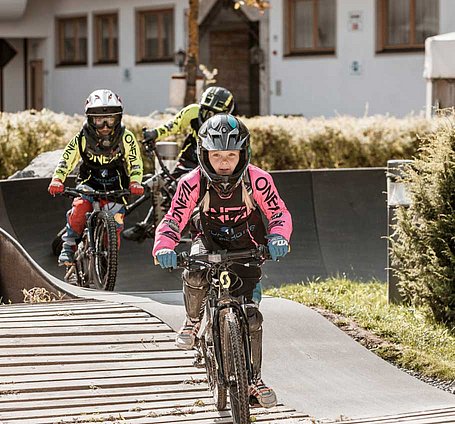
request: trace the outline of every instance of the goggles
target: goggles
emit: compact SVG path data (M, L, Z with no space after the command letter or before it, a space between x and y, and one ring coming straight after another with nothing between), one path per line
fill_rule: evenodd
M204 122L218 113L213 110L203 107L201 107L200 113L201 113L202 120L203 120Z
M116 115L106 115L102 116L100 115L98 116L91 116L91 118L92 122L96 129L101 129L105 127L106 126L111 129L114 127L117 122L118 119Z

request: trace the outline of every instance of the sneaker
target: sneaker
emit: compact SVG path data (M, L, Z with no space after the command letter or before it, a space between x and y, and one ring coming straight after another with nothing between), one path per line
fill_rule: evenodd
M253 399L252 403L256 403L253 401L256 400L259 405L265 408L269 408L273 407L277 405L277 400L276 395L273 389L269 387L259 378L254 383L250 385L249 390L249 394Z
M194 348L196 340L196 336L200 326L200 322L194 323L189 320L186 320L184 324L177 334L175 342L176 346L181 349L186 350L190 350Z
M69 249L63 248L58 258L58 262L60 266L66 265L67 266L71 266L74 262L74 253L72 249L70 247Z
M132 227L122 232L122 237L127 240L133 241L142 242L148 237L153 239L153 226L150 224L141 223L137 223Z

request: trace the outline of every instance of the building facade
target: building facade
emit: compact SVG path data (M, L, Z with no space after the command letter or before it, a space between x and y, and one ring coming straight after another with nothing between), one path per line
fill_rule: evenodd
M455 2L451 0L270 0L270 8L263 15L250 8L235 9L232 0L201 0L199 18L200 44L200 62L210 70L218 68L217 84L225 86L234 93L237 103L237 113L246 115L285 114L312 116L346 114L357 116L380 113L400 116L425 110L425 81L423 77L424 41L428 36L455 31ZM81 113L85 98L94 89L105 87L118 92L124 101L127 113L143 115L168 108L171 82L179 70L175 63L175 53L186 49L188 0L5 0L0 3L0 104L1 109L10 112L31 108L46 108L67 113Z

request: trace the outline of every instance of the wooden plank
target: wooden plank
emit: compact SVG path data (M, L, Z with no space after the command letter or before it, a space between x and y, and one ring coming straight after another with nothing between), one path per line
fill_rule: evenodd
M132 354L130 353L120 354L122 353L104 354L80 355L57 355L33 358L33 357L0 358L0 367L5 366L25 366L43 364L58 364L85 363L88 367L90 363L104 362L131 361L150 361L164 359L170 359L190 357L194 357L194 352L190 351L176 350L171 351L155 352L140 352Z
M380 417L375 417L352 419L347 419L342 423L353 424L369 424L373 423L380 424L398 423L399 422L408 423L431 424L455 422L455 407L450 407L448 408L436 409L432 410L411 412L393 415L387 415Z
M146 412L182 408L188 409L198 405L210 405L211 409L214 409L212 399L204 395L204 397L194 397L193 392L189 398L187 393L185 398L179 397L175 392L171 398L165 399L158 396L154 401L136 400L132 402L112 403L101 405L94 405L89 403L85 406L71 405L66 404L59 407L53 404L50 408L40 409L34 408L26 411L27 418L58 417L63 414L77 416L88 414L125 413L132 411L138 412L142 411ZM24 410L13 410L11 411L0 411L0 418L3 420L16 420L24 418Z
M142 333L168 332L170 327L164 324L125 325L119 325L114 326L104 325L89 327L82 326L80 327L69 327L49 328L44 328L40 329L40 335L46 336L49 335L53 335L84 334L100 334L133 333ZM0 338L13 337L36 336L36 330L34 333L33 328L20 328L18 329L12 328L10 329L3 329L0 333Z
M129 305L118 303L93 301L89 300L83 300L75 302L71 301L65 302L51 302L45 303L23 304L0 305L0 314L6 314L22 312L27 313L32 313L50 311L84 310L96 309L103 310L116 310L120 309L139 310L141 309L131 305Z
M122 352L136 352L151 351L149 352L161 351L178 350L173 340L167 340L169 341L159 343L155 342L146 342L126 343L110 345L82 345L75 347L70 345L68 346L35 346L33 349L25 347L13 348L6 348L0 349L0 357L23 356L23 357L30 356L57 355L66 355L75 353L78 355L84 354Z
M133 318L107 319L102 318L96 319L78 319L80 318L63 319L57 318L53 320L37 321L20 321L6 322L2 321L0 324L0 332L13 328L14 329L40 328L51 327L55 328L58 333L60 327L87 326L106 326L113 325L111 326L124 325L136 325L157 324L164 325L161 320L154 317L135 317Z
M170 375L148 376L143 377L139 376L128 376L108 378L88 378L74 379L59 381L33 382L16 383L10 382L3 382L0 387L0 392L12 392L17 391L21 392L40 391L68 390L81 389L86 389L92 387L118 387L134 385L175 384L205 384L205 372L195 370L191 373Z
M179 384L171 384L143 386L117 387L97 387L82 389L75 389L67 391L29 392L4 392L0 394L0 405L9 404L21 405L24 401L29 402L65 400L69 405L72 401L76 402L82 399L109 399L128 395L140 397L147 395L175 393L198 392L205 389L207 385L201 384L194 385L181 383Z
M120 370L100 370L96 371L88 370L82 373L53 373L52 376L44 374L36 374L22 375L3 377L0 378L0 391L5 383L14 384L28 382L37 382L42 381L47 383L50 379L53 382L59 381L108 378L117 377L126 377L130 378L134 376L149 376L170 375L193 374L191 373L204 374L205 376L205 369L198 369L192 366L179 366L181 367L167 368L159 368Z
M175 341L175 333L170 329L168 333L146 334L137 333L133 334L128 333L124 334L112 334L104 335L101 339L99 336L81 335L75 335L71 334L64 336L54 336L38 337L34 336L26 337L18 337L7 339L0 339L0 349L11 347L23 347L46 346L57 346L70 345L74 346L96 344L100 345L105 344L130 343L139 342L149 343L152 342Z
M147 361L137 362L133 361L101 362L90 363L89 368L86 363L76 363L64 364L21 366L4 367L0 368L0 376L4 377L7 376L45 374L52 378L52 375L58 373L80 373L103 370L122 370L126 371L132 369L140 369L144 370L152 368L170 368L182 366L192 366L194 359L195 358L189 356L184 358L168 359L170 360L163 359L152 361Z
M189 399L201 399L207 404L211 403L212 399L212 394L206 389L204 390L182 391L182 386L176 386L175 390L171 392L147 393L137 393L130 395L124 393L123 388L119 389L123 392L116 394L111 394L108 396L93 396L93 390L90 396L82 397L72 397L70 393L66 392L69 397L63 398L55 398L39 400L13 401L7 401L0 403L0 412L21 411L36 410L52 408L75 407L83 407L93 405L135 404L146 402L159 402L168 400Z
M150 314L137 308L132 308L128 306L122 306L114 308L110 308L97 306L98 307L86 308L81 307L73 308L61 308L38 310L34 310L12 311L8 313L0 313L0 317L5 318L36 316L76 316L83 315L106 314L116 314L120 315L131 313L142 313L150 317Z
M138 312L125 311L123 314L113 313L105 313L95 312L92 314L86 313L74 314L70 313L66 314L61 314L49 313L28 315L20 314L9 315L6 317L1 317L2 324L12 322L35 322L56 320L61 321L68 320L99 319L103 319L107 320L112 319L135 318L152 318L149 314ZM154 317L159 322L163 322L155 317Z
M229 411L216 411L213 406L196 406L188 408L177 408L157 410L130 411L122 412L97 414L93 413L85 415L72 415L37 418L21 418L20 424L49 424L90 423L109 423L109 424L126 422L129 424L155 424L184 422L190 424L197 424L232 423L232 419ZM295 413L286 408L277 407L267 410L260 408L254 411L255 422L268 423L276 423L277 420L304 419L308 418L308 415ZM8 420L3 423L17 423L17 420ZM302 421L293 421L297 422L302 423Z

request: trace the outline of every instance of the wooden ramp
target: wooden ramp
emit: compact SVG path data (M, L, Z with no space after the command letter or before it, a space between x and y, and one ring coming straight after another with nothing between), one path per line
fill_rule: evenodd
M189 424L232 423L229 411L217 411L213 404L206 382L205 370L193 367L193 352L179 350L174 347L175 333L163 322L138 308L115 303L85 300L34 304L0 305L0 424L38 424L111 423L128 424L185 423ZM310 418L282 405L271 409L255 408L251 410L252 422L264 423L311 423Z

